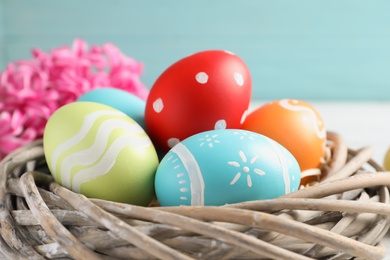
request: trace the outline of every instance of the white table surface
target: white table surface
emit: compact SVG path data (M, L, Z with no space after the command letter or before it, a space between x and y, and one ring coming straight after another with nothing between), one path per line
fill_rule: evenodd
M360 148L366 146L370 146L374 148L373 159L382 164L386 152L390 147L390 102L331 102L309 102L316 107L321 114L328 129L337 132L342 135L347 144L352 148ZM389 231L382 241L383 246L387 249L386 260L390 260L390 233Z
M361 148L366 146L370 146L374 148L373 158L379 163L383 163L384 154L390 146L390 102L386 103L382 102L329 102L307 101L311 104L319 111L323 118L327 129L341 134L349 147L354 148ZM385 260L390 260L390 231L382 241L383 246L388 250ZM252 109L266 102L267 101L261 101L257 102L253 102L251 107ZM0 252L0 259L2 259Z

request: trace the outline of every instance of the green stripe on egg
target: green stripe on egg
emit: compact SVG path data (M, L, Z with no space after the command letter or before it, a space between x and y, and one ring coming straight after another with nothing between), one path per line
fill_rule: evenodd
M45 155L50 169L57 182L74 191L82 193L89 197L95 197L115 201L146 205L151 199L153 195L153 183L154 175L158 162L156 152L149 138L143 129L132 119L116 109L100 104L89 102L77 102L65 106L56 111L50 119L46 127L44 137Z

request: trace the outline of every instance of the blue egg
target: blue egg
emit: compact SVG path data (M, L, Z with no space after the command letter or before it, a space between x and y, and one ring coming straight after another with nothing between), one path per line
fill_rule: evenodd
M144 116L146 102L138 97L126 91L119 89L109 87L92 90L87 92L78 98L77 101L86 101L99 103L107 105L121 111L138 123L142 127L145 129Z
M266 136L249 131L232 129L222 129L203 132L192 136L175 145L163 158L157 170L155 180L155 190L159 203L164 206L190 205L194 206L213 205L221 205L254 200L272 199L297 190L300 183L300 169L297 161L290 152L278 143Z

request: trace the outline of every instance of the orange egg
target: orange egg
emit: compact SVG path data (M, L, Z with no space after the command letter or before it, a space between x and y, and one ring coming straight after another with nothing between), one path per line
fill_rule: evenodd
M298 161L302 172L314 168L318 168L325 153L326 136L326 132L323 120L321 116L313 106L301 100L289 99L281 99L266 104L258 108L249 114L245 120L242 127L244 129L262 134L278 142L290 151ZM303 178L301 184L305 184L314 179L310 178Z

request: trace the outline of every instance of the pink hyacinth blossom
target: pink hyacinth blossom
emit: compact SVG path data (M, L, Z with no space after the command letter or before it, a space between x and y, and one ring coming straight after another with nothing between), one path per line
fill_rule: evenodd
M140 79L144 66L139 62L125 55L113 44L108 43L101 46L96 45L89 48L88 44L80 39L76 39L70 48L65 46L47 52L37 49L32 49L32 60L21 60L8 64L4 71L0 72L0 159L17 148L37 139L42 138L45 125L52 113L61 106L74 101L80 96L86 92L97 88L109 86L127 91L145 100L148 94L148 90L143 84Z

